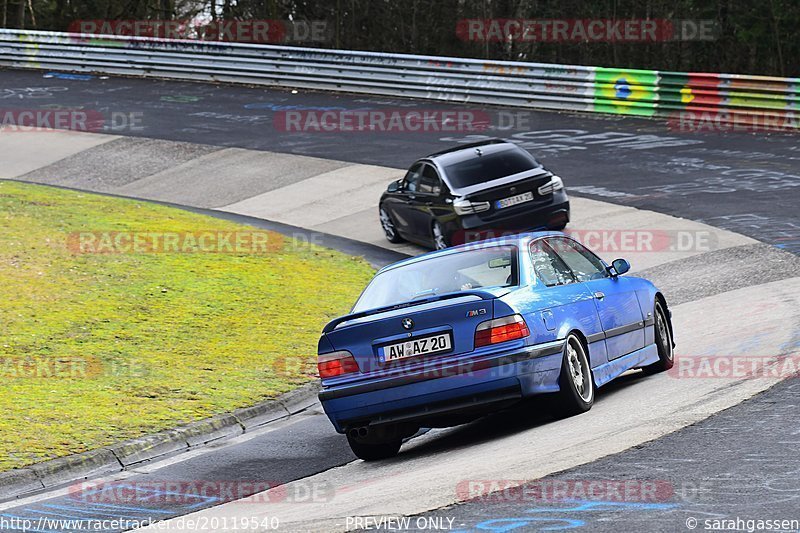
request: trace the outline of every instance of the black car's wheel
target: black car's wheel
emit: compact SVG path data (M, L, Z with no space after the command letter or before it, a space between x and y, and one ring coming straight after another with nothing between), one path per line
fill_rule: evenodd
M674 366L674 359L673 342L669 320L661 301L657 300L654 307L655 333L655 343L658 351L659 361L642 369L651 374L668 370Z
M565 417L579 414L587 411L592 407L594 399L594 388L588 356L582 341L576 334L572 333L566 338L559 381L560 391L556 394L554 409L557 416Z
M554 231L560 231L566 228L567 224L567 222L565 221L552 226L550 229Z
M446 248L449 246L449 242L448 238L441 225L438 221L434 221L432 228L432 230L434 245L435 250L441 250Z
M380 221L386 238L390 243L398 243L403 242L404 239L400 236L396 228L394 221L384 207L380 207L379 212Z
M391 458L397 455L402 444L402 439L391 440L386 442L375 443L373 442L364 442L353 438L348 434L348 442L354 454L359 458L365 461L373 461Z

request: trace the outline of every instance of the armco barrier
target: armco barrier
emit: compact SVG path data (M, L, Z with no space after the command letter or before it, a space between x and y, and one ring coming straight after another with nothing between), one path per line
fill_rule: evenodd
M672 72L392 54L204 41L171 41L139 37L108 36L16 30L0 30L0 66L250 84L347 92L523 107L650 116L676 117L682 114L708 114L718 121L742 124L761 124L766 120L785 129L800 129L796 116L800 110L800 78L781 78L741 75Z

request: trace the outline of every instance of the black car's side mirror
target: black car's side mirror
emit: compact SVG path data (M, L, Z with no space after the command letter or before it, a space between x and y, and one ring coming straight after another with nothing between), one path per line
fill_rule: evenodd
M397 180L391 183L390 183L387 189L387 192L393 193L394 192L398 192L401 188L400 184L400 180Z
M610 269L612 275L620 275L624 274L630 270L631 266L629 262L625 259L619 258L613 261Z

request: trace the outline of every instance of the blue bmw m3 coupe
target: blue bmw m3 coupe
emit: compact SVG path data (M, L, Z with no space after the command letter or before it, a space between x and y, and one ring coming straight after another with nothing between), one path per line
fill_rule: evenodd
M649 280L624 275L631 267L624 258L608 264L578 242L559 232L536 232L454 247L398 262L379 271L361 295L350 314L331 321L324 329L318 345L318 368L322 381L321 404L337 431L345 434L355 455L367 461L390 457L398 453L403 439L414 434L421 427L444 427L460 424L538 394L551 394L557 415L569 416L590 410L596 389L633 367L656 373L673 367L673 330L665 298Z

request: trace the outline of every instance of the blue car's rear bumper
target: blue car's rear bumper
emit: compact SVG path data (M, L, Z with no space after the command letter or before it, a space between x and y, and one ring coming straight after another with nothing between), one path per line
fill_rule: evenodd
M457 414L508 402L536 392L551 392L556 390L563 346L563 340L549 343L498 352L448 365L427 368L393 377L373 380L323 389L319 396L324 409L338 432L343 433L350 427L403 422L413 422L447 414Z

